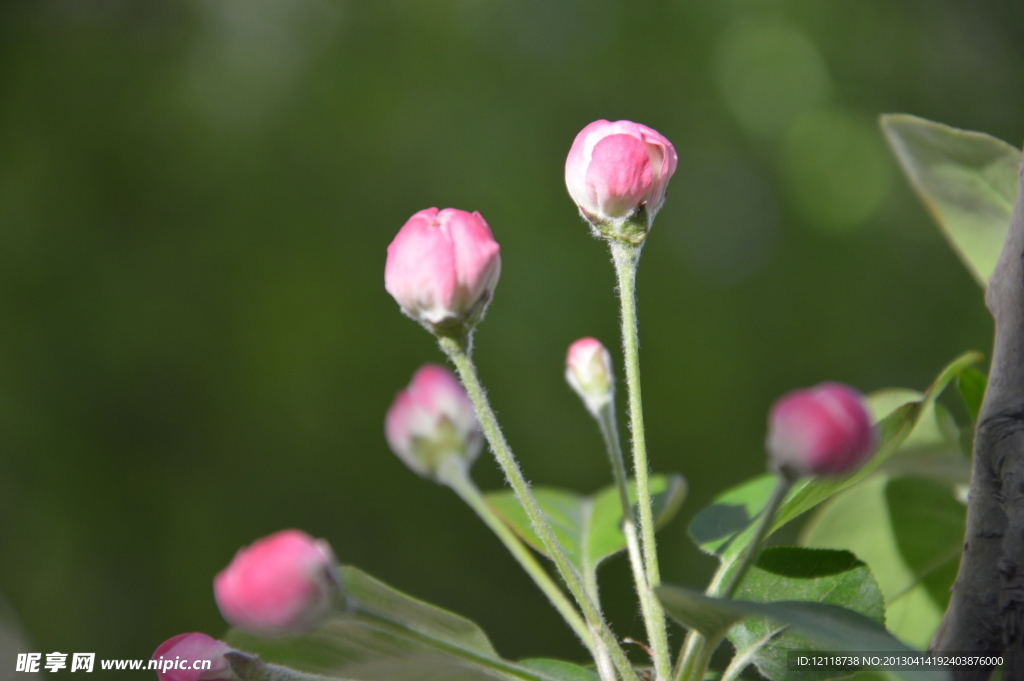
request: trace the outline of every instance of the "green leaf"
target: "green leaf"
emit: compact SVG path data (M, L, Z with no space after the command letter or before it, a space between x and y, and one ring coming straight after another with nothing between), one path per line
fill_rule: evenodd
M963 538L964 507L954 499L951 485L913 478L891 479L886 476L873 476L869 480L834 497L818 509L803 530L801 542L807 546L850 549L869 565L886 601L886 625L894 635L913 646L926 647L941 619L955 572Z
M893 114L881 116L881 126L900 164L922 202L961 259L982 286L986 286L1002 248L1018 190L1021 150L983 133L961 130L907 114Z
M413 681L449 679L460 681L482 681L520 679L531 681L565 681L565 677L504 660L499 657L483 631L469 620L399 592L354 567L346 566L340 569L341 585L348 607L335 613L313 631L302 635L276 638L259 638L234 629L224 639L237 648L256 653L264 660L309 673L341 678L354 678L363 681Z
M885 461L878 470L894 477L909 475L924 477L951 483L968 483L970 478L970 463L964 454L962 440L965 434L961 432L952 416L944 406L932 401L922 411L913 430L894 455ZM922 399L924 395L905 389L885 389L869 395L870 406L875 414L886 414L905 403Z
M561 681L599 681L599 676L593 671L565 661L541 658L522 659L518 663L524 667L544 673L549 677Z
M759 602L774 600L807 601L841 606L860 613L880 624L884 624L884 599L866 564L847 551L785 547L766 548L737 590L736 598ZM735 647L737 656L743 656L753 663L764 676L775 681L819 681L837 676L835 670L788 671L788 650L822 650L810 636L782 627L776 622L760 616L745 620L731 629L727 635Z
M885 492L895 538L901 556L914 575L921 579L935 603L945 611L950 597L950 589L957 574L966 528L966 507L957 501L950 486L928 480L912 478L901 478L888 481Z
M626 547L626 540L621 531L622 509L618 492L614 485L603 488L589 497L570 490L548 487L533 487L534 496L551 523L553 531L565 550L567 557L581 574L587 575L593 573L602 561ZM653 509L657 528L663 526L678 512L686 493L686 482L681 475L655 475L650 478ZM543 545L534 532L528 517L511 491L504 490L485 494L487 501L499 515L526 543L539 552L546 555ZM630 496L635 505L635 485L630 483Z
M712 555L720 554L727 549L732 540L748 527L767 502L775 483L775 476L768 474L762 474L726 491L715 498L712 504L699 512L692 520L688 529L690 537L701 550Z
M978 417L987 384L987 375L974 368L968 368L959 375L957 385L962 398L970 414L973 422L977 422Z
M674 586L662 585L655 590L667 613L685 626L698 619L707 622L729 622L734 624L750 617L762 617L797 630L824 649L843 651L870 651L915 652L890 635L883 627L869 617L842 607L823 603L788 601L767 603L713 598L692 590ZM910 681L933 681L949 678L945 672L926 672L902 671L898 674ZM724 632L712 628L698 629L709 638L714 639Z

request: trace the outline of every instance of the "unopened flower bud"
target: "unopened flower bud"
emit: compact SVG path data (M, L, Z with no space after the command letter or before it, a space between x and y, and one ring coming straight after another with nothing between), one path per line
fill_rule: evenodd
M667 185L676 168L678 160L673 146L666 138L650 128L630 121L611 122L601 119L588 125L577 135L566 159L565 179L568 192L579 208L582 216L602 235L637 243L643 240L656 214L663 204Z
M298 530L283 530L258 540L248 547L241 548L228 566L214 578L215 599L225 620L234 626L258 635L302 632L313 627L330 611L338 589L337 562L326 540L317 540Z
M416 371L408 387L397 394L386 415L385 436L392 451L412 470L423 477L436 478L439 466L445 459L453 456L462 460L468 468L482 449L482 434L471 402L462 386L448 370L438 365L428 364Z
M161 644L154 652L151 659L155 661L158 680L163 681L238 681L238 677L232 671L225 654L235 650L223 642L212 638L205 634L196 632L177 635ZM206 660L210 662L209 667L204 669Z
M385 288L396 300L405 314L418 321L436 335L460 334L471 330L482 317L498 281L501 263L498 245L489 227L479 213L471 213L451 208L441 210L430 208L416 213L404 225L389 246L385 269Z
M584 402L588 410L596 417L599 413L612 399L614 387L611 357L607 349L597 339L586 337L578 340L569 347L566 359L566 380Z
M854 388L838 383L823 383L812 388L794 391L783 396L775 402L770 411L767 444L770 463L777 470L798 475L839 475L857 468L869 458L874 450L876 437L869 416L864 406L864 396Z

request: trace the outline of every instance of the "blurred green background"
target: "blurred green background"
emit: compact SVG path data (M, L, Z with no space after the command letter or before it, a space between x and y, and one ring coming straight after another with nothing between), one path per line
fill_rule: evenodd
M713 494L763 469L764 421L770 401L786 390L832 378L869 390L889 386L924 387L945 362L966 349L989 350L991 326L978 289L916 202L877 132L876 115L901 110L1021 143L1024 131L1024 5L1014 0L836 0L831 2L556 0L211 0L205 1L53 0L0 3L0 584L39 651L95 651L100 658L147 657L162 640L184 631L223 632L210 581L240 546L280 528L298 527L329 540L339 556L399 588L479 621L504 655L583 657L571 634L480 522L449 491L414 476L388 451L382 435L383 412L420 363L442 359L431 338L400 312L383 288L384 249L408 216L429 205L482 211L502 246L503 272L494 303L476 338L476 360L507 434L532 481L590 490L610 482L598 432L562 379L563 351L577 337L593 334L617 349L617 312L606 248L589 236L563 186L563 159L578 129L598 118L642 121L674 141L681 162L643 256L639 285L646 416L654 468L685 473L692 490L681 516L660 535L665 580L701 586L715 564L690 546L685 525ZM644 637L622 556L610 563L601 584L619 635ZM503 484L495 463L482 456L473 473L485 490Z

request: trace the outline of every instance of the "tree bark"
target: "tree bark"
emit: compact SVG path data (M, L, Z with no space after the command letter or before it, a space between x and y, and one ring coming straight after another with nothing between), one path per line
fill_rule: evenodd
M1024 680L1024 615L1024 186L1019 191L1004 246L984 297L995 322L995 336L988 384L979 415L973 451L973 472L968 507L964 551L948 608L931 645L932 651L1003 655L1011 661L1004 671L1004 681ZM983 681L989 677L993 668L971 668L954 671L954 681ZM1021 664L1011 663L1015 656Z

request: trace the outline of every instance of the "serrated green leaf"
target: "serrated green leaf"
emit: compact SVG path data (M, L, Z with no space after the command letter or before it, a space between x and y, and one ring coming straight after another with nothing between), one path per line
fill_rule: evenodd
M591 574L602 561L626 547L626 540L621 531L622 509L617 489L613 486L608 486L589 496L569 490L541 486L533 488L534 496L551 523L553 531L565 550L567 557L581 574ZM686 493L685 481L681 475L654 475L649 479L656 526L661 527L678 512ZM509 526L528 544L540 553L546 555L543 545L534 532L528 517L511 491L504 490L485 494L487 501ZM635 503L635 485L630 483L630 498Z
M736 598L759 602L774 600L807 601L841 606L860 613L880 624L884 624L884 599L867 565L848 551L842 551L793 547L773 547L765 549L738 589ZM793 630L780 628L778 622L760 617L745 620L732 628L727 635L735 647L737 656L743 656L756 666L762 675L774 681L820 681L838 676L834 670L789 671L788 666L788 650L823 650L811 637Z
M710 622L715 621L736 623L751 617L764 617L799 631L822 648L840 651L868 651L915 652L896 639L874 620L859 613L837 606L823 603L788 601L765 603L714 598L682 587L663 585L655 590L667 613L685 626L692 626L693 614L699 609L701 619ZM909 681L936 681L949 679L949 675L944 672L899 671L899 675ZM700 631L713 640L719 632L710 628Z
M521 679L528 681L565 681L562 677L505 660L499 657L484 633L474 622L399 592L354 567L344 565L339 572L347 607L331 616L313 631L297 636L261 638L233 629L224 640L239 649L256 653L264 660L302 671L337 678L354 678L363 681L483 681Z
M1002 248L1018 189L1021 150L983 133L962 130L906 114L881 116L882 129L901 166L924 205L961 259L982 286L986 286Z

